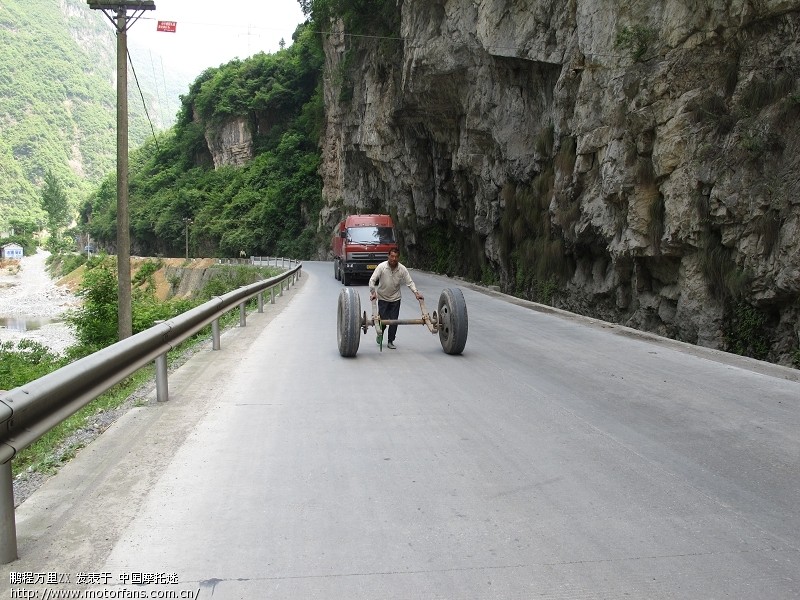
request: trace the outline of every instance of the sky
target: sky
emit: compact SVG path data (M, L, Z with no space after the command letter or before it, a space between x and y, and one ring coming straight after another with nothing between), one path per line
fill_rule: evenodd
M145 12L128 32L129 45L143 46L162 56L165 64L177 67L195 77L209 67L216 67L238 57L243 59L261 51L271 53L278 51L280 39L284 39L287 46L292 45L291 37L297 27L305 18L297 0L155 0L155 10ZM177 21L176 33L157 32L157 21Z

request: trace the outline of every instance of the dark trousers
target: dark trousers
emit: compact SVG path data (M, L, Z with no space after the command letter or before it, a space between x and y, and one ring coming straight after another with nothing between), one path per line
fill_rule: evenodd
M378 299L378 309L379 315L382 320L397 320L399 317L400 305L401 301L399 300L393 302L385 301ZM388 342L392 342L395 340L398 324L393 324L388 326Z

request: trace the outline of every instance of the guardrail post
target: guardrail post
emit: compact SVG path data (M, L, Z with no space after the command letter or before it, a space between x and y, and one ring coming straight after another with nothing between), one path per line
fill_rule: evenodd
M0 564L7 564L13 562L18 558L17 551L17 545L13 489L12 466L12 461L10 460L0 466Z
M240 317L239 322L239 326L242 327L246 327L246 303L242 302L239 306Z
M274 286L270 288L270 302L271 304L275 304L275 286Z
M282 297L283 297L284 293L284 281L286 280L282 280L280 283L280 289L279 296Z
M156 371L156 394L157 402L165 402L169 400L168 381L168 377L167 354L165 353L156 357L155 361Z
M220 350L221 346L220 341L220 331L219 318L212 320L212 350Z
M258 311L259 313L263 313L263 303L264 305L263 296L263 292L259 292L257 296L258 302Z

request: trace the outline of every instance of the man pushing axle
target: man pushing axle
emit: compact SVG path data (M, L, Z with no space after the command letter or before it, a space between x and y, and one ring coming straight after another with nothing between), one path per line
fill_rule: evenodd
M399 249L391 249L388 255L388 260L379 264L373 273L369 281L370 300L378 299L378 310L381 320L398 320L401 301L401 285L406 284L418 300L424 300L424 296L418 291L406 267L399 262ZM388 328L388 349L395 349L394 341L396 336L397 324L391 324ZM378 334L376 341L379 346L382 342L382 334Z

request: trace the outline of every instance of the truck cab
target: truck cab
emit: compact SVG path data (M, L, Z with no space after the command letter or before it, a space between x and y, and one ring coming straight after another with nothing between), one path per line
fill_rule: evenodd
M388 259L389 250L398 247L395 227L390 215L367 214L369 215L349 215L337 225L333 233L332 246L334 258L334 277L345 285L349 285L356 279L368 279L379 264Z

